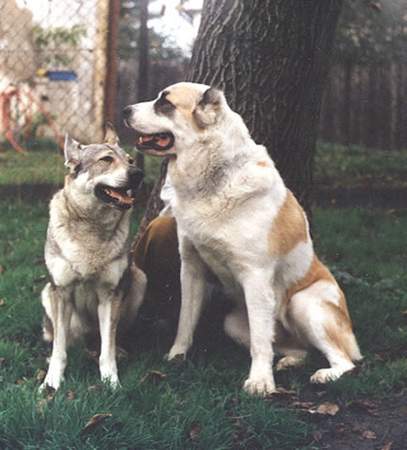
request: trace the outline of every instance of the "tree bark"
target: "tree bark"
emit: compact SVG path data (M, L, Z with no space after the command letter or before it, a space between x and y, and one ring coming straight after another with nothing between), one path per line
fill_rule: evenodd
M294 192L309 213L311 204L312 167L324 80L327 74L328 58L333 42L337 21L343 0L252 0L204 0L201 25L194 47L188 79L195 82L205 83L223 89L230 106L243 117L255 141L265 145L287 184ZM146 214L151 215L147 208Z

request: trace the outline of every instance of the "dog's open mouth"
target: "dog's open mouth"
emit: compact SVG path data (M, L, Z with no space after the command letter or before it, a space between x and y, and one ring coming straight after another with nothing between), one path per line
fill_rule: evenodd
M127 188L115 188L102 184L98 184L95 189L95 193L97 197L101 199L103 202L111 204L116 207L122 209L128 209L133 206L134 200L131 189Z
M165 132L150 134L144 134L137 131L136 142L136 148L143 151L154 150L161 152L164 152L172 148L174 144L175 139L173 134L169 132Z

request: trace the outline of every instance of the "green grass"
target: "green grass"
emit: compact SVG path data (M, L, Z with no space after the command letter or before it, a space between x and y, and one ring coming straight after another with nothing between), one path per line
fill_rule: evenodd
M380 188L401 187L407 187L407 152L397 151L371 150L355 146L346 147L341 145L318 142L315 163L315 186ZM24 155L18 153L10 149L0 152L0 185L16 185L38 183L61 184L65 171L63 164L63 159L56 148L45 142L43 146L38 144L32 148ZM151 185L158 175L161 162L161 158L145 157L145 182ZM125 148L130 154L134 154L134 148Z
M17 186L28 184L45 184L62 185L65 172L63 157L56 148L49 145L45 145L42 147L36 147L31 148L24 154L19 153L11 149L0 151L0 186L10 185ZM161 158L146 157L145 160L145 183L152 184L159 173ZM127 148L126 150L131 154L135 153L134 149Z
M320 185L334 187L340 187L389 188L393 187L398 188L403 188L407 187L407 151L390 151L362 148L354 145L347 147L337 144L331 144L319 142L317 148L315 160L315 172L314 177L316 186Z
M0 297L5 303L0 309L0 372L0 448L49 449L69 448L82 449L126 448L149 449L291 449L310 448L313 425L294 411L267 400L251 398L242 392L241 386L249 368L249 355L222 336L209 353L196 349L186 365L176 365L164 362L163 356L167 348L152 336L142 336L134 343L137 350L129 359L121 362L119 368L123 388L115 392L99 385L97 366L86 355L81 346L70 351L65 383L55 397L48 401L38 394L37 370L46 368L45 358L48 352L40 337L41 311L39 300L45 273L42 257L48 211L43 204L9 203L2 201L0 205L0 264L6 269L0 276ZM407 212L394 213L353 209L345 210L316 210L314 235L319 252L332 267L345 289L357 334L365 358L360 373L346 377L328 387L328 396L345 402L361 395L381 396L407 386L407 359L400 355L407 346L407 320L400 312L407 310L407 255L404 250L407 239ZM300 392L309 390L308 376L321 365L320 357L312 355L305 368L276 376L278 384ZM88 419L99 412L113 414L91 432L80 433ZM150 380L141 383L143 376L151 369L162 371L167 377L156 384Z

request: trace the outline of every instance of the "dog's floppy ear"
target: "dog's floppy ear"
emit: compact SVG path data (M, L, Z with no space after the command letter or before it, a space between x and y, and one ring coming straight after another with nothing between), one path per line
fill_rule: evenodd
M102 141L111 145L118 145L119 143L119 138L112 123L107 121L106 126L106 131L104 139L104 141Z
M64 150L65 166L69 169L71 174L75 174L77 172L80 165L80 159L81 145L67 134L65 136Z
M219 111L223 97L223 93L219 90L210 86L203 94L200 100L193 113L195 119L197 124L200 128L204 128L215 123L216 123Z

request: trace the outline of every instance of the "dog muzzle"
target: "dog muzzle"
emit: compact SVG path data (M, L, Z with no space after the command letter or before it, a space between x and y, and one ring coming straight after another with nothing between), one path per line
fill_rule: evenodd
M138 132L136 139L136 146L138 150L142 151L155 150L160 152L164 152L172 148L174 144L175 139L172 133L166 132L150 134L143 134Z

